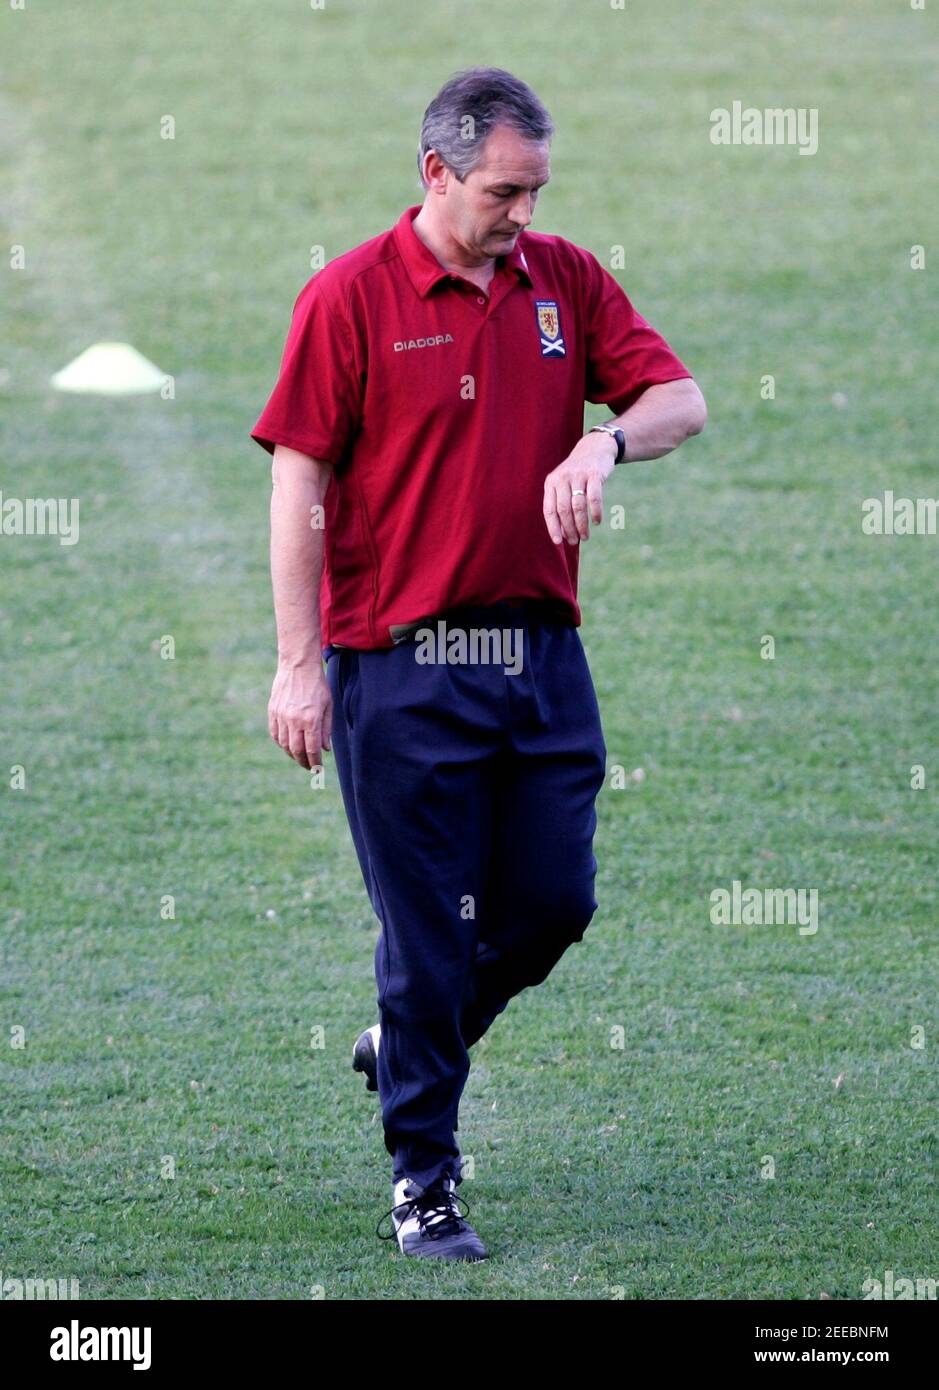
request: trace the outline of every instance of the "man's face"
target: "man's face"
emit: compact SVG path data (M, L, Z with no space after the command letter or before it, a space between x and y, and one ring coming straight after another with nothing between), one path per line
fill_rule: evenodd
M450 235L469 255L483 259L509 254L515 247L518 235L532 220L539 190L549 179L549 143L529 141L509 126L495 126L486 139L481 160L462 183L450 174L444 201Z

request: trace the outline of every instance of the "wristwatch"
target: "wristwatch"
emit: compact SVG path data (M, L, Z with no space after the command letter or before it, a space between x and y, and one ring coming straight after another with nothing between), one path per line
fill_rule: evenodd
M599 424L592 427L588 432L601 431L609 434L616 440L617 446L617 452L614 463L618 464L624 459L626 450L625 436L623 430L618 427L605 424Z

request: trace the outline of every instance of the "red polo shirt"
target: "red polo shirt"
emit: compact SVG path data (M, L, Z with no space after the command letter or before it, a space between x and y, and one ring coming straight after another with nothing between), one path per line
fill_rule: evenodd
M457 607L515 597L558 599L578 626L577 582L579 546L552 543L543 518L543 479L568 455L584 432L584 399L624 412L649 385L692 375L591 253L558 236L524 231L510 254L500 258L488 292L443 268L413 230L418 205L406 210L395 227L332 261L305 285L296 300L277 383L250 436L271 453L278 442L335 466L324 501L325 555L321 594L322 642L367 649L393 646L392 628Z

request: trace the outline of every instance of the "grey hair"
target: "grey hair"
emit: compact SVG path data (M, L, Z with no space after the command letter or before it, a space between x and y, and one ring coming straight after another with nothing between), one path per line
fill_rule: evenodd
M495 125L506 124L531 141L543 142L551 139L555 128L547 110L531 88L506 70L487 67L475 67L457 73L441 88L424 113L418 152L419 187L427 189L423 174L424 156L432 149L461 183L481 159L485 140Z

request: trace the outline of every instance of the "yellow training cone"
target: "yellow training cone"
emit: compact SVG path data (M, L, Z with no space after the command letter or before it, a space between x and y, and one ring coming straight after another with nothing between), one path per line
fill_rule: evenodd
M118 342L102 342L89 347L65 367L51 377L51 385L61 391L110 395L126 395L159 391L169 377L129 344Z

